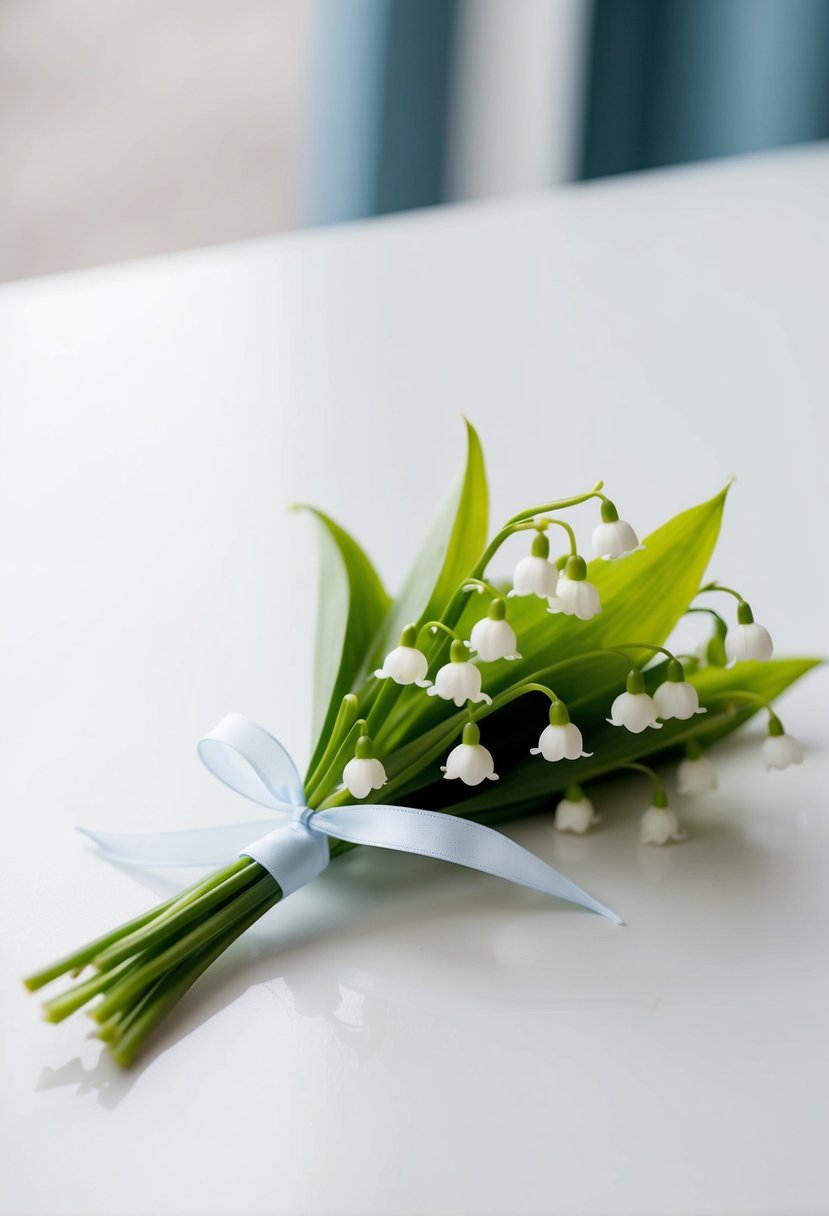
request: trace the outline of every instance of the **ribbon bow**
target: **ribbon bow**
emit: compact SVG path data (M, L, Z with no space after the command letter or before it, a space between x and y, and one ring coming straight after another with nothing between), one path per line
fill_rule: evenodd
M212 774L238 794L288 818L274 828L273 820L182 831L151 833L102 833L80 828L110 859L137 865L207 865L224 863L233 852L253 858L271 874L286 897L319 875L329 864L328 836L352 843L429 856L473 868L586 907L621 925L621 918L545 862L500 833L475 822L439 812L385 804L361 804L316 811L306 807L303 785L293 760L274 736L244 716L236 713L226 715L198 744L199 757Z

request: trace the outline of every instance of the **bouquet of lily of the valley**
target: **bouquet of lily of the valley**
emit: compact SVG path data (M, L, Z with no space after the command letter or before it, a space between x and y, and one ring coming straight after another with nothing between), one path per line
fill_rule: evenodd
M115 1060L129 1065L147 1036L211 963L267 911L356 844L407 850L468 865L620 918L573 883L492 827L537 812L551 814L558 830L585 833L596 823L590 785L609 774L631 769L649 781L652 792L641 820L641 843L653 846L685 838L653 762L676 757L679 792L699 796L717 788L717 775L705 752L761 708L768 713L768 736L761 747L765 767L779 769L801 761L801 750L769 706L781 692L816 664L812 659L772 660L772 641L740 592L703 579L720 527L726 491L664 524L641 542L598 483L580 493L523 508L488 539L486 478L479 438L469 425L467 461L460 483L430 533L399 596L391 600L370 560L349 533L318 510L324 549L315 671L316 742L304 782L276 738L236 713L225 718L199 745L201 757L220 780L272 812L267 822L149 836L88 833L110 857L150 864L226 862L192 887L26 979L32 991L65 974L76 982L44 1004L46 1019L57 1022L85 1005ZM664 645L678 621L688 612L707 613L713 629L702 656L676 655ZM496 580L490 570L504 541L517 535L527 540L509 585ZM579 506L593 512L593 560L587 564L566 514ZM730 597L736 600L736 620L719 614Z

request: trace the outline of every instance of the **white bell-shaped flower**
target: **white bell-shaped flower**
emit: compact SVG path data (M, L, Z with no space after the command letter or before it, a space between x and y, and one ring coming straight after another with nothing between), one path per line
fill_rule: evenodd
M672 719L687 720L697 714L706 713L705 708L700 708L697 690L685 680L683 665L677 659L671 659L668 664L666 681L655 690L653 700L658 716L664 720Z
M581 620L589 620L601 611L598 589L587 580L587 567L583 558L577 555L571 555L568 559L563 572L559 578L555 595L548 599L548 611L554 614L561 613L574 616Z
M645 692L644 677L640 671L632 669L627 678L626 691L615 698L611 708L611 716L606 720L612 725L625 728L632 733L640 733L649 727L660 729L662 724L657 721L658 715L653 699Z
M686 834L680 827L675 813L670 809L664 789L655 789L652 804L644 813L640 822L640 844L664 845L670 842L678 842L686 839Z
M481 619L473 626L470 636L470 645L482 661L489 662L501 659L514 660L521 657L517 650L517 640L514 631L505 619L506 609L505 601L500 597L492 600L487 617Z
M436 675L434 685L428 688L427 695L436 695L447 701L452 701L460 708L469 701L474 703L483 702L491 705L491 698L481 691L481 673L478 667L466 659L467 652L463 642L456 640L452 642L450 649L450 662L439 669Z
M386 783L387 779L383 765L374 757L371 739L366 735L361 735L357 740L354 758L347 763L343 772L343 783L354 798L363 799L374 789L380 789Z
M726 658L729 663L753 660L768 661L773 656L773 644L770 634L763 626L755 622L751 608L742 600L737 607L737 624L727 630L724 643Z
M499 780L498 774L494 770L494 761L492 755L480 742L480 731L475 723L467 723L464 728L461 743L450 752L445 765L440 767L446 780L459 779L467 785L475 786L486 780Z
M574 760L592 755L583 751L583 740L579 728L570 722L569 712L563 702L557 700L551 703L549 715L549 725L541 732L538 747L529 749L531 755L540 755L549 762L556 762L563 759Z
M701 747L694 740L686 746L686 757L677 765L677 789L682 796L703 796L719 788L716 769L709 759L703 755Z
M592 541L595 554L606 559L617 559L639 548L639 540L634 530L629 523L619 519L615 505L605 499L601 505L601 522L594 531Z
M578 834L584 834L594 825L600 822L600 817L596 814L593 804L584 794L580 786L575 785L568 787L564 798L558 803L555 811L554 826L558 831L568 831Z
M417 630L411 624L402 631L400 644L386 655L381 668L375 671L375 677L379 679L391 678L395 683L403 686L414 684L420 687L428 687L431 682L426 677L428 669L428 659L416 646Z
M555 596L559 575L558 569L554 562L549 560L549 540L543 532L537 532L532 543L531 554L521 559L516 566L513 577L513 587L508 596L521 596L534 595L543 599Z
M765 768L769 771L773 769L782 770L793 764L800 764L803 760L803 754L801 746L797 740L785 732L781 722L776 715L772 715L769 722L769 733L763 744L762 755Z

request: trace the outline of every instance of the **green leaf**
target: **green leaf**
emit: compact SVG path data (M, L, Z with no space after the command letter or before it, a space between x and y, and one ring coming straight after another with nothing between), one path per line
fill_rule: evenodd
M355 540L324 512L312 507L302 507L313 513L322 525L320 553L320 585L315 652L313 728L316 744L308 773L313 770L323 751L343 697L352 687L365 667L369 651L388 612L391 601L371 561Z
M465 419L467 434L467 459L462 477L437 517L402 589L396 598L383 628L373 658L379 662L387 651L398 644L399 636L405 625L422 623L439 616L462 580L467 577L486 544L488 509L488 490L481 443L475 430Z

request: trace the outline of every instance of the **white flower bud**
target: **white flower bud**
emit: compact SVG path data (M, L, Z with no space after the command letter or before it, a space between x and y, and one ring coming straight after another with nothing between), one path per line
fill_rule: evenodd
M473 626L470 637L470 645L482 661L489 662L501 659L515 660L521 657L516 648L517 640L514 631L505 619L505 602L501 598L492 600L488 616L480 620Z
M678 842L686 839L686 833L681 830L675 813L667 806L653 805L645 811L640 822L640 844L664 845L672 841Z
M697 714L707 712L699 704L698 694L695 688L685 680L682 664L677 659L671 659L668 665L666 681L656 689L653 698L658 716L664 720L672 719L687 720Z
M355 757L346 764L343 773L343 783L354 798L363 799L374 789L380 789L387 781L385 770L380 761L374 758L371 741L367 735L363 735L358 738L355 749Z
M408 626L401 635L400 644L386 655L381 668L375 671L375 677L379 679L390 678L396 683L403 686L415 684L421 687L428 687L431 682L426 677L428 669L428 659L415 645L417 632L414 626Z
M454 701L455 705L460 708L468 701L475 703L483 702L491 705L491 698L481 691L481 672L475 665L465 659L466 650L462 642L452 641L450 652L450 662L439 669L436 675L434 685L427 690L427 695L436 695L447 701Z
M571 556L568 560L563 574L559 578L555 595L548 599L548 611L553 614L562 613L575 616L582 620L589 620L601 611L598 589L587 580L587 568L583 558L579 556Z
M555 563L549 560L549 541L545 533L539 532L534 537L531 554L519 561L515 569L513 579L513 589L509 592L509 596L520 596L535 595L542 599L554 596L559 576Z
M634 551L639 547L638 537L629 523L619 519L614 504L603 500L601 508L602 522L595 529L592 539L594 551L597 556L607 559L616 559Z
M802 748L797 740L784 732L782 725L777 717L773 716L770 720L769 727L769 734L763 743L762 752L764 766L769 772L773 769L782 770L793 764L800 764L803 760Z
M739 603L737 613L738 623L727 630L724 642L727 663L753 660L764 661L771 659L773 652L773 643L770 635L764 627L754 622L753 614L748 604L743 601Z
M658 714L653 699L644 692L644 680L640 671L632 670L627 677L627 690L615 698L611 708L611 716L606 720L612 725L625 728L632 733L640 733L648 727L659 729L662 724L657 721Z
M579 786L573 786L568 789L564 798L557 804L554 821L554 827L559 831L569 831L579 834L584 834L595 824L600 823L600 817L596 814L592 803L583 793Z
M446 765L440 767L446 780L458 779L470 786L475 786L486 780L499 780L498 774L494 773L494 761L492 755L479 741L479 731L475 723L467 723L463 732L463 741L448 754Z
M592 755L583 751L583 741L580 729L570 722L569 713L563 702L555 701L550 706L550 723L541 733L538 747L529 749L531 755L540 755L549 762L556 762L563 759L574 760Z

